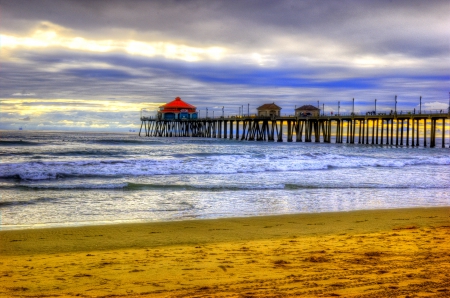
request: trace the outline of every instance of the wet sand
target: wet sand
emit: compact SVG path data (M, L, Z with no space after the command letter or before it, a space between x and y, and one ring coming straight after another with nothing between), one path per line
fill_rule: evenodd
M0 231L0 297L298 297L450 297L450 207L309 214L155 223L130 224L61 228Z

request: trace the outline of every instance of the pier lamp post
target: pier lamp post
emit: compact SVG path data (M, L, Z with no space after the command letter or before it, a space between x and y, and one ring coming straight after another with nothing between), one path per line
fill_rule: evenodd
M222 118L224 118L224 105L222 108Z
M338 114L336 115L340 116L340 101L338 101Z
M354 99L353 97L352 110L352 115L354 115Z
M377 99L375 99L375 110L374 111L376 116L376 107Z
M206 108L206 118L208 118L208 108Z
M422 100L422 96L420 96L420 105L419 114L421 114L421 110Z
M324 116L324 103L323 106L322 116Z
M394 113L396 116L397 112L396 113L397 106L397 95L395 95L395 106Z
M241 107L239 107L238 117L239 116L240 118L241 114Z
M241 108L242 118L244 115L243 104L242 106L241 104Z

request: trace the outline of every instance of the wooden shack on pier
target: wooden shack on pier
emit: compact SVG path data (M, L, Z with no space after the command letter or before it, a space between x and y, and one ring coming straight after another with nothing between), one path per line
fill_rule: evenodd
M320 109L311 105L304 105L300 107L295 109L295 116L302 117L308 117L306 116L316 117L320 116Z
M281 107L280 107L273 102L274 103L266 104L265 104L257 108L258 114L258 116L265 117L279 117L280 115Z
M196 107L190 104L183 101L180 97L176 97L173 101L159 107L158 115L158 119L163 120L172 120L193 119L198 119L198 114L196 110Z

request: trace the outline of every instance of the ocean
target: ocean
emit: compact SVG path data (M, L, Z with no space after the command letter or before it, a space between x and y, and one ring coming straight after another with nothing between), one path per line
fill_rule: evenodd
M0 135L0 230L135 222L166 221L283 214L419 207L450 206L450 148L420 148L373 145L312 143L263 142L197 138L151 138L130 134L55 132L3 131Z

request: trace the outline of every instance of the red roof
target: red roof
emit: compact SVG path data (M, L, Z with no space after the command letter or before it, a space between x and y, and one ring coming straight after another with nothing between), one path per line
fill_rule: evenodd
M188 109L196 109L196 107L183 101L180 97L176 97L175 100L172 101L164 105L160 106L160 108L165 108L165 109L169 108Z

